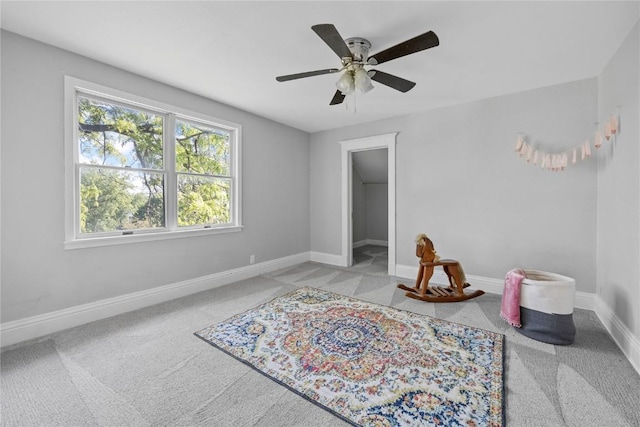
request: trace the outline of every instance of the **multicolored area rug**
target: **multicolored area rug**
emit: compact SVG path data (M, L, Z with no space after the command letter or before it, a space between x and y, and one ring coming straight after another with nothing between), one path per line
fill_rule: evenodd
M503 335L496 333L371 303L308 287L303 288L195 333L199 337L352 424L366 426L503 426Z

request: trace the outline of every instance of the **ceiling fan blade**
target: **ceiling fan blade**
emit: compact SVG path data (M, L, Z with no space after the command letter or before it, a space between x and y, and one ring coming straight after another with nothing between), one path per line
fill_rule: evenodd
M276 77L276 80L280 82L315 76L333 73L340 71L339 69L334 68L330 69L326 69L300 73L288 75L280 76Z
M339 90L337 90L335 94L330 103L330 105L335 105L340 104L344 101L345 97L345 95Z
M434 47L439 45L439 40L437 36L434 32L430 31L423 34L389 48L369 57L369 61L371 65L379 64L411 54Z
M375 70L375 74L371 75L371 79L375 81L395 89L404 93L412 89L416 84L416 83L407 80L390 74Z
M319 24L311 27L314 32L341 58L346 57L353 57L351 52L345 43L343 38L338 32L334 25L330 24Z

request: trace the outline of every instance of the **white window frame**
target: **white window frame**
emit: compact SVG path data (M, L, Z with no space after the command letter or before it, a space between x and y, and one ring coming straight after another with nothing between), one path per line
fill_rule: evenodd
M230 122L136 95L69 76L65 76L64 82L65 98L65 238L64 245L65 249L73 249L189 237L242 231L241 198L241 146L242 128L240 124ZM78 148L77 104L78 94L149 111L163 115L163 135L165 186L164 190L165 204L165 227L153 229L129 230L124 235L122 231L110 233L101 233L80 235L79 170L80 166ZM176 119L194 122L228 131L231 135L230 142L231 158L230 171L232 184L231 195L231 224L185 226L177 227L177 175L175 161L175 127Z

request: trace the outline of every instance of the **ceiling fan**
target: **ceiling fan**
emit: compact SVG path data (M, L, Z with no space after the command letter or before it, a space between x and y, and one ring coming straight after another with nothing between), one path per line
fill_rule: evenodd
M373 88L371 80L375 81L404 93L413 88L417 83L380 71L374 70L366 70L364 66L373 66L440 45L436 34L430 31L396 45L369 57L370 41L360 37L343 39L333 24L319 24L311 27L314 32L341 58L342 68L332 68L275 77L280 82L315 76L346 71L336 83L338 89L331 101L330 106L342 103L347 95L354 92L356 88L365 93Z

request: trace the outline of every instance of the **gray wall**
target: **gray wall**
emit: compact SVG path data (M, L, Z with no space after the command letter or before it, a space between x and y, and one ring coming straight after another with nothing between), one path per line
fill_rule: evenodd
M621 131L613 143L603 145L606 152L599 156L598 169L598 206L597 237L598 241L597 262L597 293L609 310L640 340L640 274L639 270L640 254L640 148L640 126L639 121L640 75L639 66L640 36L639 23L634 28L615 54L599 78L599 118L603 123L619 105Z
M365 185L367 217L366 230L367 239L387 242L388 238L388 183L369 183Z
M367 240L375 240L387 242L388 237L388 183L364 183L356 168L352 168L352 243L358 243Z
M2 322L10 321L199 277L247 265L251 253L260 262L309 251L309 134L230 107L8 32L2 32L1 82L2 86L2 163L1 167ZM65 74L241 124L243 128L243 232L86 249L64 250L64 200L63 79Z
M352 167L352 243L356 243L367 239L367 208L366 187L356 169Z
M415 266L414 237L423 231L431 237L440 256L460 259L468 274L502 279L508 270L518 266L550 271L575 277L578 291L595 293L596 255L596 161L584 161L562 172L549 172L523 162L514 152L517 132L526 132L532 140L544 144L547 150L564 149L580 143L593 132L597 114L597 78L584 80L366 124L311 134L311 251L341 255L341 175L333 172L340 164L340 140L397 132L397 265Z
M86 58L2 31L2 148L1 167L2 322L10 321L244 266L250 253L260 262L310 250L330 254L341 254L339 141L399 131L397 151L397 264L415 265L413 237L421 231L431 235L441 256L460 258L469 274L500 279L509 268L520 266L556 271L576 278L579 292L596 292L636 338L640 337L639 286L640 218L638 72L639 29L637 25L599 77L311 135ZM63 76L67 74L243 124L244 232L148 243L64 251ZM583 162L560 173L548 172L522 162L513 151L516 132L523 132L548 147L574 145L589 136L597 119L604 120L616 105L621 105L621 131L612 149L597 153L598 161Z

